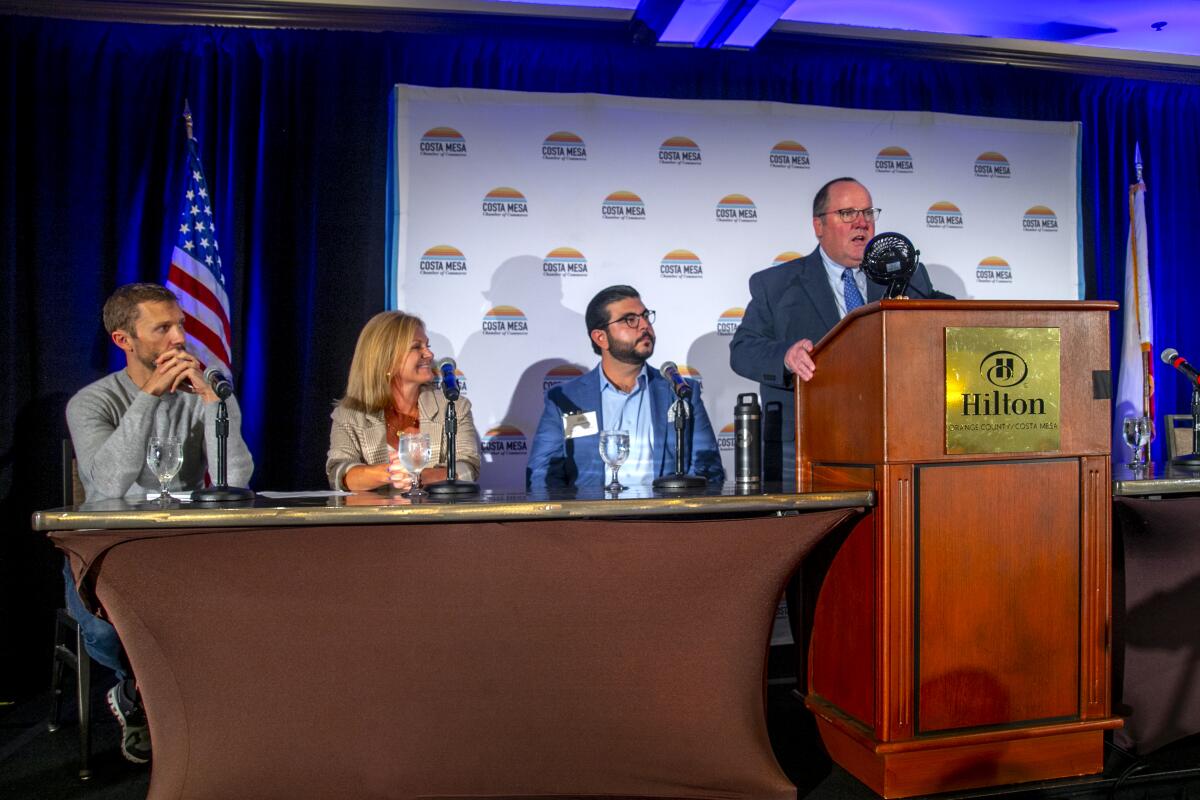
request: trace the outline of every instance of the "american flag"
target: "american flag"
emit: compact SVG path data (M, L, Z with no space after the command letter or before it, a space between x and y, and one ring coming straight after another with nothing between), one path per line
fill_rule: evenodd
M231 334L229 302L225 287L225 280L216 237L212 206L195 139L189 136L186 186L177 231L176 243L172 253L166 284L178 296L184 315L189 350L208 366L216 366L231 375Z

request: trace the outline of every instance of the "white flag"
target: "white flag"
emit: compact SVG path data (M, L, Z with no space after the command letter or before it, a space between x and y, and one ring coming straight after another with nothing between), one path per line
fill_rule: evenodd
M1153 320L1151 289L1149 278L1144 197L1146 188L1141 180L1129 189L1130 230L1127 242L1126 267L1123 308L1124 320L1118 386L1114 407L1114 457L1126 461L1129 454L1123 442L1121 428L1124 417L1146 415L1154 420L1154 401L1152 336ZM1137 157L1140 179L1140 152Z

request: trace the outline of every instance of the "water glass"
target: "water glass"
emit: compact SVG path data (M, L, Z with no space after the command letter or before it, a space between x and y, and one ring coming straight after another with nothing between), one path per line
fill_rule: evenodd
M422 497L428 494L420 485L420 472L431 459L431 439L429 433L401 433L398 442L398 457L402 465L413 477L412 488L402 496L411 497Z
M169 485L182 466L183 461L182 442L178 438L154 436L150 438L147 446L146 459L147 465L155 475L159 483L161 493L157 501L159 506L165 507L175 503L169 492Z
M599 451L602 459L612 470L612 480L605 488L607 491L615 494L628 487L620 484L618 478L619 468L629 456L630 448L630 436L627 430L609 430L599 432Z
M1153 437L1153 424L1151 418L1144 416L1126 416L1123 421L1123 437L1126 444L1132 450L1132 460L1128 466L1135 469L1140 468L1146 465L1146 449Z

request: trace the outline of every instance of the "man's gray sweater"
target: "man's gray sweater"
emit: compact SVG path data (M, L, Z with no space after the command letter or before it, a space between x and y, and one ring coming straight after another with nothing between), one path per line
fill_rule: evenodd
M114 498L145 499L148 493L158 493L158 479L145 463L148 440L153 436L172 436L183 441L183 465L171 484L172 490L191 490L203 487L205 472L215 482L217 475L215 426L218 403L206 403L197 395L187 392L165 393L159 397L140 391L124 369L111 374L81 389L67 404L66 416L87 501ZM227 399L229 418L227 481L230 486L247 486L253 470L253 460L242 438L240 409L235 398Z

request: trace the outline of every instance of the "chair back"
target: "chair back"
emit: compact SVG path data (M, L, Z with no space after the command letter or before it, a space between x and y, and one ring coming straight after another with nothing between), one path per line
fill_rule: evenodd
M1167 441L1168 457L1172 459L1178 456L1192 453L1193 433L1192 414L1166 415L1165 419L1168 437Z
M72 440L68 437L63 439L61 443L61 463L62 467L61 484L62 502L64 507L71 507L79 505L85 502L85 492L79 476L78 464L73 446Z

